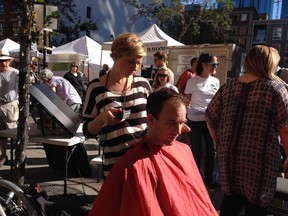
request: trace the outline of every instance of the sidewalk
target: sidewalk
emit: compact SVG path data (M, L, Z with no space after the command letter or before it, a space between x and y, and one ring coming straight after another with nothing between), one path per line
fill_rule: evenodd
M101 179L100 183L97 183L97 173L96 167L91 166L92 170L92 176L88 178L76 176L68 173L67 186L67 194L64 198L64 170L57 170L49 167L45 152L42 144L36 143L28 143L27 150L27 163L25 171L25 184L29 184L36 183L40 184L40 191L46 191L49 197L49 200L55 203L47 209L47 215L73 215L78 216L87 215L88 212L92 207L93 202L102 184L103 179ZM97 154L98 142L89 140L85 142L85 146L88 155L89 161ZM0 176L6 180L10 180L10 165L7 165L0 168ZM7 149L10 149L9 145ZM8 154L10 157L10 152Z

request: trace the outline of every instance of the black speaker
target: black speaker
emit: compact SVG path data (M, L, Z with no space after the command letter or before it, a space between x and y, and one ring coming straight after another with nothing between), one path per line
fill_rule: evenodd
M68 165L68 172L71 176L72 173L75 176L79 176L90 177L92 174L91 167L88 158L87 152L83 144L81 143L80 143L76 145L68 147L68 156L72 156L69 158ZM64 170L65 166L64 167L65 157L65 148L61 146L50 145L48 144L43 144L46 154L49 166L51 168L58 170Z
M80 124L81 120L80 116L69 107L51 88L46 84L41 84L37 85L31 85L29 89L32 97L32 101L38 102L38 104L34 102L31 106L37 107L39 113L47 115L55 120L55 122L63 128L69 135L73 136L75 135ZM44 116L45 119L48 116Z

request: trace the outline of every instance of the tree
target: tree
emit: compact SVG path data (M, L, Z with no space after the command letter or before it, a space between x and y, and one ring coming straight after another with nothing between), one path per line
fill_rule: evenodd
M164 31L169 35L179 41L186 44L199 43L212 43L221 39L225 41L229 39L229 34L231 30L231 21L229 17L229 13L233 8L233 0L215 0L217 1L207 0L200 1L192 0L171 0L170 4L165 5L162 0L152 0L147 4L142 4L135 0L123 0L126 4L136 10L136 13L131 17L132 21L136 21L139 17L154 17L157 23L163 31ZM203 42L202 37L207 30L210 31L208 35L209 37L205 37L206 42ZM217 5L222 6L217 9Z
M58 23L57 33L56 31L57 38L53 39L53 43L57 46L58 45L64 44L79 38L80 34L81 31L88 32L97 30L97 21L90 20L85 22L81 21L81 17L77 14L76 7L74 0L49 0L49 5L53 5L58 6L58 10L61 11L61 16Z
M32 28L33 30L33 8L34 0L22 0L22 9L20 31L20 43L19 80L19 120L17 134L17 138L15 142L15 162L13 165L14 172L13 175L13 180L17 183L23 185L24 183L25 173L26 151L29 136L28 135L28 129L29 107L29 79L28 72L30 63L31 55L30 57L32 40L31 33Z

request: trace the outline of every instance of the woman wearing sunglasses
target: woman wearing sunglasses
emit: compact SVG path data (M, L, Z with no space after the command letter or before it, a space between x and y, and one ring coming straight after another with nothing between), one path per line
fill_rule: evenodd
M178 91L177 87L171 84L170 82L169 69L166 67L160 67L157 72L154 78L154 82L152 86L153 91L156 91L164 87L167 87L172 89L178 92Z
M208 53L202 53L199 58L197 63L196 70L197 76L190 78L187 82L184 93L186 98L190 101L190 105L187 111L187 115L188 125L191 129L190 134L191 145L192 151L194 155L195 160L200 171L202 154L201 154L203 145L205 144L206 153L205 162L205 182L206 186L213 186L218 185L213 182L213 178L214 160L215 154L213 144L213 142L206 124L205 117L205 111L208 105L212 98L220 87L220 83L218 79L212 75L216 73L216 69L219 64L216 56L211 55ZM203 140L205 141L203 144Z

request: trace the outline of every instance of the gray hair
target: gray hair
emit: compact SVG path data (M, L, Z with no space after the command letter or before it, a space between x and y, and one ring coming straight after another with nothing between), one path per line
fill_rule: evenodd
M41 71L39 75L40 77L43 81L47 81L51 80L54 75L52 71L49 69L45 69Z

